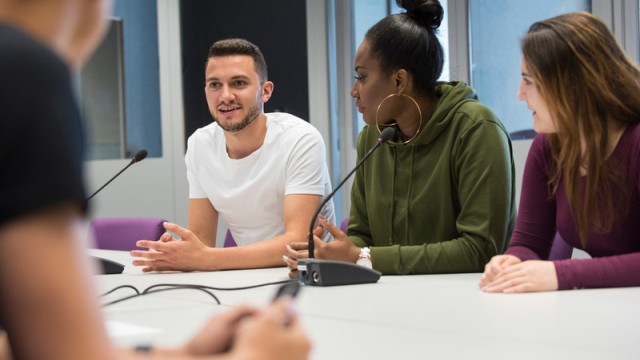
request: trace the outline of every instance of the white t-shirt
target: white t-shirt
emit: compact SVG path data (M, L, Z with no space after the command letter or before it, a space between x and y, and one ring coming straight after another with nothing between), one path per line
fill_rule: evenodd
M208 198L216 210L228 226L237 244L242 246L283 234L284 230L283 212L284 196L291 194L312 194L326 196L331 192L331 185L326 162L325 144L319 132L307 122L290 114L284 113L267 113L267 132L262 146L256 151L242 159L230 159L227 153L224 132L215 122L198 130L189 137L186 162L190 198ZM321 213L323 217L335 223L334 204L330 200Z

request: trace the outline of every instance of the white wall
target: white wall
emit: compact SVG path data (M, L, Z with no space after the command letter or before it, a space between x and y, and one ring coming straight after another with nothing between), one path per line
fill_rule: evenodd
M522 177L524 166L527 156L527 154L533 140L518 140L512 142L514 156L514 160L516 169L516 204L519 205L520 193L522 181Z
M160 217L186 226L187 214L187 200L188 192L184 160L184 121L183 116L179 21L179 3L175 1L160 1L158 3L158 32L159 50L162 148L163 154L162 158L148 158L137 164L134 164L91 200L91 211L90 218L103 217ZM96 160L86 162L87 192L92 193L128 164L130 160Z

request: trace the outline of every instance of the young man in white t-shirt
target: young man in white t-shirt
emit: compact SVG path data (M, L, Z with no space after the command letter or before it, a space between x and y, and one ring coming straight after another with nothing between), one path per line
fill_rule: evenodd
M267 67L263 56L258 47L244 39L228 39L213 43L208 56L205 92L210 112L215 122L198 130L189 138L186 159L190 198L189 202L188 229L172 224L165 224L165 229L178 235L182 241L176 241L168 232L158 241L139 241L137 246L149 248L149 251L132 250L132 256L144 258L133 261L133 265L144 266L143 271L166 270L214 270L271 267L284 265L282 258L287 243L306 240L311 218L324 197L332 191L325 159L325 145L319 132L305 121L287 113L263 113L263 106L270 98L274 85L267 78ZM214 248L219 216L223 217L239 247ZM325 218L335 223L333 203L329 202L320 214Z

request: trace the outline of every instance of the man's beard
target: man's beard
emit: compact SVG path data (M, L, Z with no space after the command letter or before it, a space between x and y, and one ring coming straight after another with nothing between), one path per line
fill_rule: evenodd
M251 107L249 113L239 122L234 124L224 125L215 115L211 114L214 120L224 131L231 132L238 132L242 130L252 123L255 120L260 116L260 108L256 105Z

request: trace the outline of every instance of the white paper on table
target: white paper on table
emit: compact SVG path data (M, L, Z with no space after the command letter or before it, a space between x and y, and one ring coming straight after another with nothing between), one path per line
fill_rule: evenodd
M110 337L127 337L131 336L151 334L155 333L159 333L161 330L157 328L153 328L135 325L130 324L121 322L113 321L106 321L106 327L107 331Z

